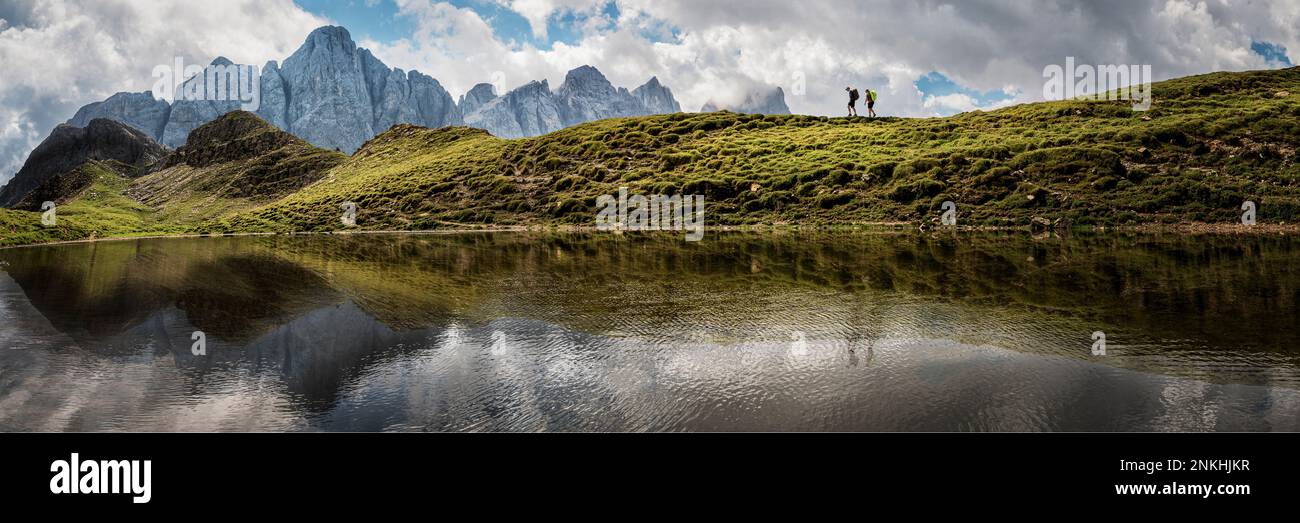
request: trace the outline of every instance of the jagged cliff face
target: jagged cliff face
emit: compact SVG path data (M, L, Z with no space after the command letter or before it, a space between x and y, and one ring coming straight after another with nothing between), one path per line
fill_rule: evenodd
M632 91L614 86L594 67L584 66L569 72L560 88L552 92L546 82L533 82L498 97L489 84L480 84L461 98L459 105L436 79L419 72L390 68L367 50L358 48L345 28L324 26L312 32L302 46L281 64L270 60L261 69L258 117L319 147L351 153L374 136L398 124L412 124L431 128L467 124L506 138L536 136L581 123L606 118L680 112L680 107L669 89L654 79ZM224 100L178 100L172 104L154 98L151 93L117 93L107 100L84 106L68 123L82 128L94 118L112 119L137 128L159 143L174 148L184 145L190 132L230 112L242 109L233 85ZM193 78L180 87L203 82L210 67L235 65L220 57L206 68L203 77Z
M323 28L314 31L297 51L284 61L281 75L291 93L286 108L288 131L320 147L352 151L374 134L374 113L365 71L366 65L354 44L342 28Z
M357 48L346 30L340 27L324 27L313 32L304 44L278 68L268 67L272 74L264 73L262 105L258 112L264 119L320 147L351 153L375 135L399 123L436 127L461 124L461 115L453 99L437 80L414 71L409 74L399 69L390 69L367 50Z
M624 88L616 88L595 67L583 66L569 72L559 89L551 91L547 81L532 82L500 97L490 96L492 87L483 83L462 98L461 107L466 125L484 129L499 137L516 138L541 135L570 126L601 119L680 112L680 106L673 97L671 90L661 85L656 78L631 92Z
M165 145L174 148L184 144L190 132L202 125L215 119L222 115L240 108L238 85L227 84L221 96L222 100L218 100L214 93L205 99L183 99L179 95L176 102L172 104L170 115L161 135L155 138ZM219 57L204 70L204 74L190 79L181 85L180 92L185 92L192 89L198 92L204 92L207 74L215 67L227 67L235 64L223 57Z
M497 98L494 87L490 84L482 83L474 86L471 90L461 97L458 106L463 115L468 115L473 113L488 103Z
M272 124L320 147L351 153L376 134L400 123L437 127L462 124L459 107L437 80L420 73L391 69L366 50L357 48L346 29L339 27L323 27L313 32L299 49L281 65L271 60L261 69L259 105L256 114ZM68 124L82 126L94 118L106 118L129 124L169 147L180 147L193 130L241 107L232 85L225 100L178 100L172 104L154 98L151 93L118 93L107 100L83 107ZM228 59L218 58L208 67L233 65ZM183 84L180 93L187 85L204 82L203 77L195 77Z
M632 96L638 99L648 112L652 114L668 114L681 112L680 104L675 99L670 89L660 83L657 77L652 77L647 83L632 91Z
M268 61L262 69L261 74L261 82L260 105L255 113L267 122L283 130L289 130L288 116L287 112L288 108L289 91L278 63L274 61Z
M137 176L156 164L167 154L167 150L144 133L130 126L108 119L92 119L83 129L65 124L58 127L31 154L22 168L0 193L0 206L12 207L30 192L52 178L69 172L91 161L117 162L126 167L125 174Z
M465 119L467 125L487 130L494 135L505 138L515 138L545 134L565 127L560 115L560 109L546 81L527 84L487 103Z
M171 107L167 102L157 99L149 92L141 93L117 93L102 102L96 102L82 107L67 124L72 127L86 128L92 120L101 118L121 122L143 132L156 141L159 141L169 120Z
M714 101L709 101L701 108L699 112L713 112L724 110L744 114L770 114L785 115L792 114L784 99L784 92L779 86L768 89L751 90L740 103L732 105L721 104Z
M583 66L569 72L564 82L555 94L561 113L561 118L565 126L607 118L650 114L640 100L634 97L625 89L616 89L595 67Z

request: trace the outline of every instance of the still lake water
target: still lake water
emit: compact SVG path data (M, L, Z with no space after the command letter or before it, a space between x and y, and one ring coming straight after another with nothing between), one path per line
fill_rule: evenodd
M1277 236L1082 235L1063 238L991 233L711 233L699 244L668 234L639 235L532 233L151 239L0 250L0 430L13 431L422 431L864 430L1025 431L1300 431L1300 238ZM207 355L192 355L194 331L203 331ZM1106 333L1106 355L1093 355L1095 331Z

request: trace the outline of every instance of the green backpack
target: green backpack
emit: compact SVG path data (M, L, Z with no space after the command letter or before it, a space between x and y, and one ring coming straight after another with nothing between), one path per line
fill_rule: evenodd
M876 101L877 95L875 91L873 90L867 90L867 94L869 102L874 102Z

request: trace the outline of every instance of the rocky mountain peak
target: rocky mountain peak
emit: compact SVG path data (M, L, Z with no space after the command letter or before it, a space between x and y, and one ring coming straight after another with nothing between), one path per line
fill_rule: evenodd
M656 76L631 92L632 96L636 98L645 108L648 113L653 114L675 113L681 112L681 108L670 89L662 85Z
M557 100L563 125L568 126L600 119L648 114L643 104L625 89L616 89L600 71L591 66L583 66L567 72L564 82L556 93Z
M460 98L458 105L463 115L469 115L493 100L497 98L494 86L486 83L481 83L474 86L473 88Z
M436 78L419 72L390 68L366 49L358 48L345 27L327 26L315 29L292 55L282 61L268 61L261 71L257 117L318 147L352 153L373 136L398 124L412 124L432 128L468 124L506 138L539 135L591 120L681 111L671 92L655 78L633 91L613 86L597 68L587 65L569 71L559 89L553 92L547 81L531 82L509 93L497 93L487 84L478 85L456 102ZM109 118L139 129L154 140L170 147L182 147L191 131L228 113L243 109L238 100L179 100L172 104L146 93L118 93L104 101L86 105L68 123L82 128L95 118ZM238 65L223 57L217 57L208 67Z
M344 54L352 54L356 49L355 43L352 39L350 33L346 28L339 26L323 26L314 30L310 33L302 46L294 54L298 54L304 51L311 52L338 52Z
M604 75L599 70L589 65L585 65L571 70L566 75L565 80L560 89L571 88L578 88L588 86L595 86L600 87L609 86L612 90L612 85Z

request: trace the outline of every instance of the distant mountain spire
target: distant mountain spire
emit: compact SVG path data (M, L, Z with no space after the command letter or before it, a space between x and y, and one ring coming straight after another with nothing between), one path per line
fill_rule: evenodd
M390 68L366 49L357 47L346 27L326 26L313 30L298 49L284 61L268 61L260 71L257 114L266 121L317 146L351 153L375 135L401 123L432 127L468 124L505 137L533 136L596 119L675 112L681 111L670 90L655 78L633 91L614 87L597 68L587 65L571 70L560 88L552 92L547 82L531 83L508 93L495 93L489 84L480 84L456 102L436 78L417 72ZM242 107L238 100L179 100L174 104L154 99L150 93L118 93L106 100L85 106L67 123L81 127L96 118L110 118L138 129L157 141L172 148L180 146L194 129ZM224 57L216 57L208 67L237 65Z

